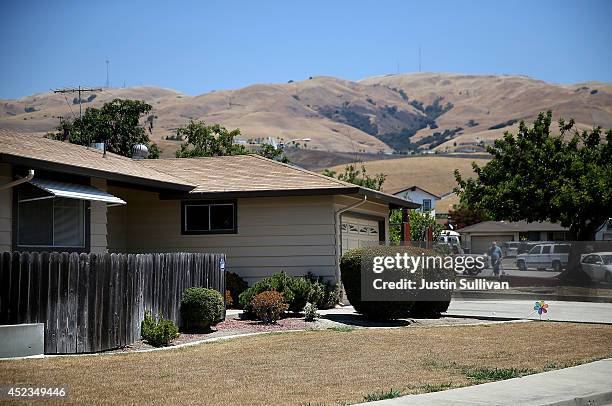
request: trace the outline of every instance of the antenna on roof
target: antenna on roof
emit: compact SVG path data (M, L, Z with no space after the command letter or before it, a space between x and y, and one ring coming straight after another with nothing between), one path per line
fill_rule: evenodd
M419 46L418 51L418 71L421 72L422 65L421 60L421 46Z

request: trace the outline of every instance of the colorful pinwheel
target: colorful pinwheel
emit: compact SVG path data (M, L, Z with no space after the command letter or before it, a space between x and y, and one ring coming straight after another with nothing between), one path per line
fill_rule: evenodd
M544 313L547 313L548 304L547 304L542 300L538 301L536 301L534 307L534 311L537 311L540 316Z

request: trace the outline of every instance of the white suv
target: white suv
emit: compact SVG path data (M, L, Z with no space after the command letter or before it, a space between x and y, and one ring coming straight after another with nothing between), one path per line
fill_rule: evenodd
M551 269L557 272L559 272L567 266L570 248L570 244L564 243L546 243L535 245L529 252L517 255L516 264L519 270L526 270L531 269L544 270Z

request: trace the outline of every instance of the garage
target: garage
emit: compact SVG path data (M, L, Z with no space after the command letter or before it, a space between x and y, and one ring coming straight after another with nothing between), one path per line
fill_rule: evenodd
M343 255L348 250L377 244L381 239L379 224L379 220L359 217L352 215L343 215L342 218L341 230L342 240L342 251Z
M513 235L509 234L507 235L499 235L477 236L473 235L471 238L471 248L470 252L476 254L482 254L487 253L493 241L497 241L501 248L501 242L509 241L513 241Z

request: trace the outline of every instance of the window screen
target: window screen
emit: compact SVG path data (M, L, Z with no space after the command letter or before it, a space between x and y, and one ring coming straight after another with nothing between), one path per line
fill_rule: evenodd
M81 200L61 198L51 198L39 200L21 201L33 198L33 194L26 191L18 193L18 236L17 240L19 246L51 247L80 248L85 247L85 202Z

